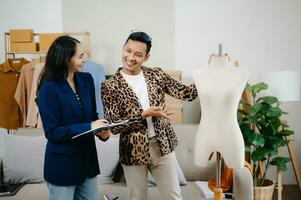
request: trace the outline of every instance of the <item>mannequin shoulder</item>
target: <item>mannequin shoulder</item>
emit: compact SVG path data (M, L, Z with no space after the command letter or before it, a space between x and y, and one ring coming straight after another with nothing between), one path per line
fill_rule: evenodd
M245 77L247 80L249 77L250 72L246 69L242 68L236 68L238 67L234 68L235 70L236 71L238 72L236 73L242 77Z

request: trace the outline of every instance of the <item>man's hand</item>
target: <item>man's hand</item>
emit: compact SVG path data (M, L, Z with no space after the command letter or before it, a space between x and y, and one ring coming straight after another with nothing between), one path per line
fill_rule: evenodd
M103 119L99 119L94 121L93 121L91 125L91 128L94 129L106 126L108 122L108 121ZM105 140L110 136L111 132L112 131L106 130L104 131L98 132L96 135Z
M104 131L98 132L96 135L105 140L108 138L109 138L109 137L111 133L111 131L110 130L106 130Z
M143 114L141 114L143 119L144 119L151 116L158 117L162 117L170 119L170 115L174 113L170 112L169 111L168 113L167 108L165 104L161 104L160 106L152 106L147 109L146 110L141 113Z

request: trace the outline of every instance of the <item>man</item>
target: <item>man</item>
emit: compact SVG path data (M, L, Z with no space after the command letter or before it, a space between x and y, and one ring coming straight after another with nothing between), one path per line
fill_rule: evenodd
M130 191L130 200L147 200L147 173L149 169L154 177L159 188L163 200L181 200L182 198L175 166L171 153L177 145L177 138L171 125L169 119L171 113L166 110L164 95L166 93L176 98L191 101L197 97L197 91L194 84L190 86L186 86L175 80L165 73L159 68L149 68L142 65L150 58L151 39L145 32L133 32L127 39L123 47L122 56L123 67L119 68L115 74L109 79L103 82L101 89L104 107L105 117L109 122L114 122L120 120L130 119L127 125L120 126L112 130L112 134L120 134L120 161L123 167L127 184Z

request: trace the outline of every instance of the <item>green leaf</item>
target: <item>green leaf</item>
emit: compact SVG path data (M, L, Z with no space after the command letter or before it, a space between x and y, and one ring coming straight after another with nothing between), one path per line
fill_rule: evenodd
M259 146L264 144L265 140L263 136L262 135L253 133L254 134L250 134L248 138L248 142L249 140L251 144L254 145Z
M278 148L284 146L286 146L287 145L289 141L285 140L279 140L279 142L275 144L276 146L274 147Z
M270 96L265 96L267 97L262 97L257 100L256 102L261 102L262 101L266 103L271 104L278 103L278 99L276 97Z
M274 165L280 168L281 171L285 171L287 170L287 166L286 165L290 160L289 158L278 156L279 157L274 157L270 162L271 165Z
M256 134L253 131L248 125L244 124L240 126L241 131L244 139L245 144L250 145L252 145L253 140L251 136Z
M265 159L266 151L264 148L257 148L251 155L251 159L255 162L260 160L264 160Z
M259 103L255 104L255 105L248 108L247 113L251 115L255 115L261 108L262 104L261 106L261 103Z
M280 117L282 113L281 109L280 109L276 107L277 108L269 108L266 114L268 117Z
M247 117L249 118L245 118L245 121L244 119L242 123L245 124L253 124L254 120L254 118L252 117Z
M268 150L267 155L270 157L276 156L278 153L277 148L268 148L270 149L266 149Z
M284 146L288 143L287 142L281 135L276 134L274 135L266 135L264 136L265 140L265 146L269 148L277 149L282 146Z
M290 130L282 130L277 133L277 134L283 136L287 136L295 134L294 133L294 131Z
M261 91L261 90L265 90L269 87L268 86L266 83L262 82L258 83L254 85L251 87L252 93L256 94L255 95Z
M260 109L261 114L265 115L266 112L271 108L272 108L272 105L269 104L265 102L260 103L262 104L261 111Z

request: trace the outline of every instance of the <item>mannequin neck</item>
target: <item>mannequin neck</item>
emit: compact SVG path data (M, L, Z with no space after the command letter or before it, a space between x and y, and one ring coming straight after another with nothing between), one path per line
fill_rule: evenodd
M213 55L210 60L209 65L209 66L213 68L218 68L216 69L221 68L219 69L230 67L230 60L228 56L217 56Z

